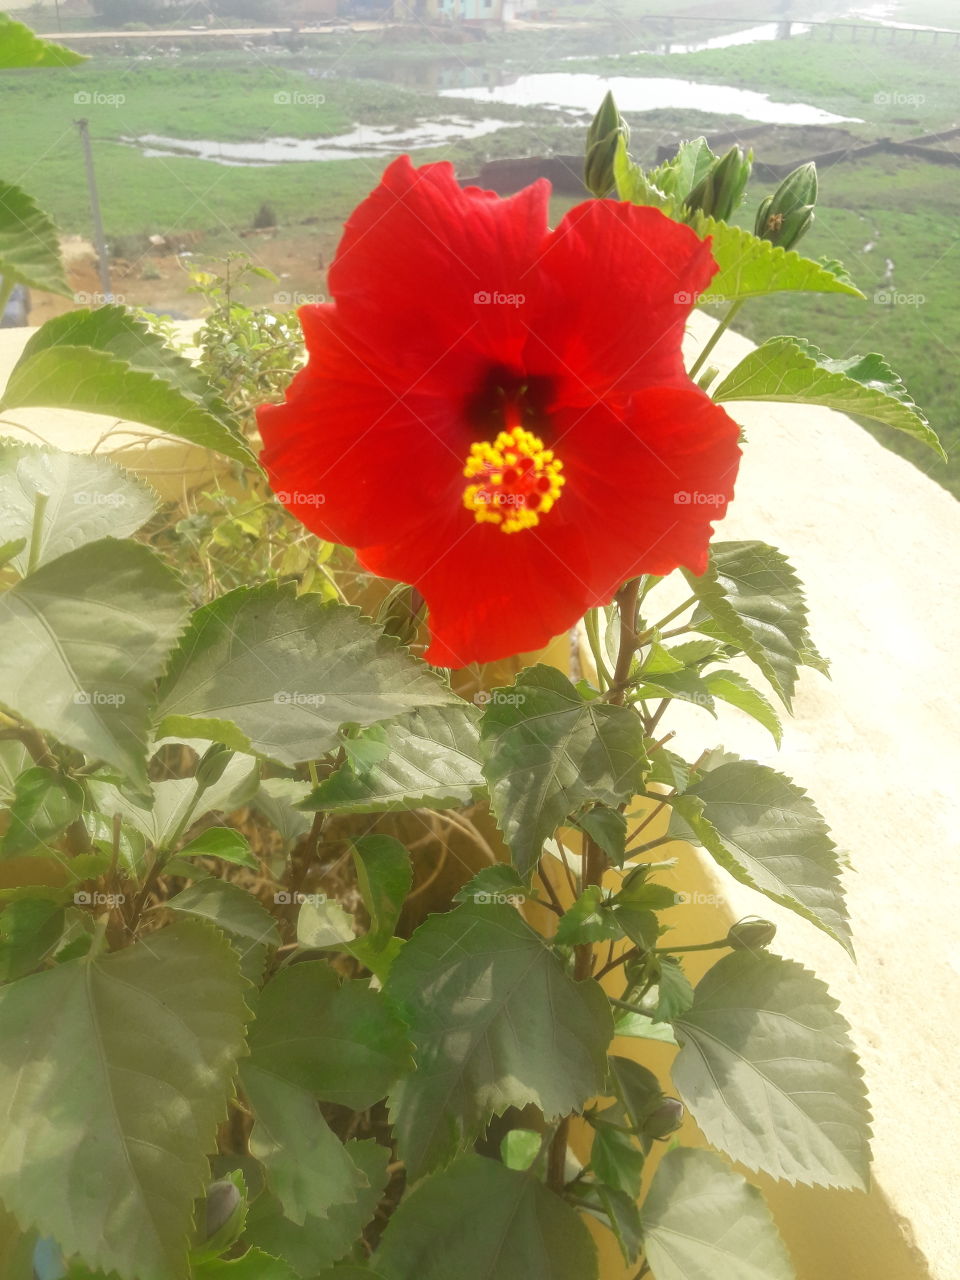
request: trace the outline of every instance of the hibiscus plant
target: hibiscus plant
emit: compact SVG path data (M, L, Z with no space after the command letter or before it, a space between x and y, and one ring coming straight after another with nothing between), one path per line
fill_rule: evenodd
M806 166L763 200L753 233L729 222L744 197L751 158L690 142L651 173L629 160L625 127L609 99L590 132L586 199L549 230L545 183L506 199L457 184L451 166L397 160L349 219L328 279L332 302L300 311L308 358L280 403L261 408L262 470L246 406L120 305L68 311L32 333L0 396L0 413L36 406L87 410L140 422L220 457L230 483L304 536L226 592L158 533L156 493L114 462L8 437L0 451L0 1112L0 1255L6 1280L450 1280L587 1280L600 1274L596 1243L615 1238L626 1275L664 1280L786 1280L795 1273L767 1206L744 1173L842 1189L867 1186L869 1115L861 1073L838 1007L817 976L771 949L775 926L753 917L691 941L682 926L691 849L851 949L837 851L812 800L779 771L709 747L692 762L671 750L670 709L731 704L781 738L773 697L789 709L801 667L825 668L809 635L803 590L785 556L762 541L710 541L733 495L741 444L732 402L787 399L872 417L938 445L932 431L879 355L832 360L796 337L772 337L721 379L702 353L688 373L680 346L691 310L704 295L731 311L755 296L790 289L859 296L839 265L800 256L793 246L811 224L817 183ZM53 226L23 190L0 187L0 276L67 295ZM6 24L5 65L55 65L76 57ZM269 526L240 524L236 538L267 539ZM770 695L743 675L751 663Z

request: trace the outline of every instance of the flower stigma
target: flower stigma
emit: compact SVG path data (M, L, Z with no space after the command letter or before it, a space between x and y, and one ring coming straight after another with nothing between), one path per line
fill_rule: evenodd
M514 533L535 527L560 497L565 478L562 473L563 465L535 434L518 425L500 432L493 442L483 441L473 443L462 474L469 482L463 492L463 503L478 523L493 523L504 533Z

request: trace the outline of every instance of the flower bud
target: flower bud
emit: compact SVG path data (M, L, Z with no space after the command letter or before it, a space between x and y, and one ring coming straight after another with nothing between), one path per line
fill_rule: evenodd
M220 743L214 743L207 750L201 758L196 768L195 779L198 788L202 791L207 789L220 780L234 754L232 749Z
M664 1139L680 1128L685 1114L683 1104L677 1099L665 1096L655 1108L645 1119L642 1126L643 1135L651 1139Z
M608 196L614 188L614 161L621 136L626 144L629 140L629 128L619 112L612 93L608 90L589 128L587 137L584 170L584 183L588 190L599 199Z
M751 950L767 947L773 940L777 931L776 924L758 917L747 917L733 925L728 932L727 939L728 945L735 949L744 949Z
M238 1187L228 1179L212 1182L207 1190L204 1208L204 1240L209 1240L217 1235L234 1217L242 1203L243 1197Z
M423 618L425 603L421 594L413 587L401 583L393 587L384 598L379 607L376 620L386 634L393 636L405 645L411 644L416 638L420 624Z
M814 219L814 209L818 193L818 183L815 163L810 162L799 167L786 177L773 195L765 198L759 206L755 226L755 235L785 249L790 249L809 228Z
M684 202L686 209L692 213L697 211L720 221L727 221L740 205L752 168L752 153L744 154L738 146L733 146L724 156L716 160L701 180L687 196Z

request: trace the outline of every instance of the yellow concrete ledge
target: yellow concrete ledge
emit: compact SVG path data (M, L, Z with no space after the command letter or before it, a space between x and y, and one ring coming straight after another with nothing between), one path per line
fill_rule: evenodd
M728 906L678 907L676 940L702 941L744 914L762 913L780 926L774 948L805 963L829 983L849 1022L866 1070L875 1116L875 1187L869 1196L793 1188L760 1179L799 1268L800 1280L957 1280L960 1270L960 1219L951 1194L960 1183L955 1074L960 1050L960 859L957 855L957 747L960 735L954 638L960 630L960 505L938 485L886 450L850 419L826 410L776 405L733 405L748 437L736 498L718 536L771 541L791 559L807 589L814 640L833 664L832 681L805 670L781 753L754 721L727 707L718 725L703 711L680 705L672 719L678 750L692 759L713 743L781 769L810 791L852 863L846 880L859 966L816 929L721 875L692 850L683 849L677 887L723 895ZM143 475L170 500L207 481L222 464L216 457L126 423L102 440L110 419L48 409L6 413L0 431L78 452L105 451ZM4 381L30 331L0 331L0 382ZM711 359L726 370L752 348L744 338L728 333ZM646 1042L620 1041L620 1052L637 1051L666 1077L670 1050ZM604 1247L604 1280L627 1277L615 1248ZM699 314L690 323L691 355L713 325Z

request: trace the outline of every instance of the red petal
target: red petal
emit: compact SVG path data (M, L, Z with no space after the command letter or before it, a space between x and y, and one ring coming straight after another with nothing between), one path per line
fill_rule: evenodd
M291 381L285 404L259 408L258 421L264 444L262 459L277 497L304 524L321 537L354 546L397 535L435 512L439 504L454 509L462 502L465 449L457 405L446 398L402 394L342 338L333 306L304 307L300 313L310 354L308 365Z
M517 300L533 284L528 271L538 259L547 231L548 184L542 180L506 200L476 188L460 189L450 163L431 164L415 169L406 155L389 165L378 187L352 213L328 276L343 331L356 345L375 349L382 370L390 370L402 389L463 391L491 361L518 366L525 340L525 303Z
M526 360L528 370L558 373L563 377L558 396L564 403L587 404L598 397L622 396L646 386L687 383L680 350L684 327L697 297L718 270L707 241L702 240L689 228L666 218L659 210L607 200L593 200L576 207L567 214L547 240L537 270L539 285L530 317L531 333Z

